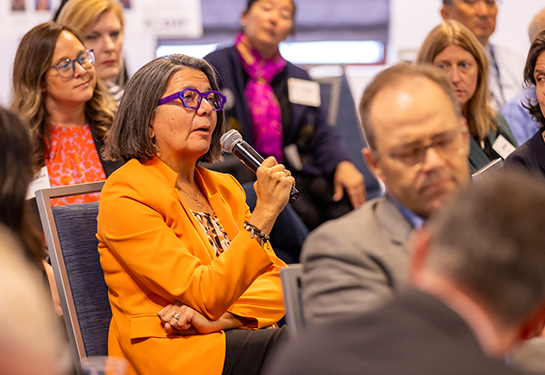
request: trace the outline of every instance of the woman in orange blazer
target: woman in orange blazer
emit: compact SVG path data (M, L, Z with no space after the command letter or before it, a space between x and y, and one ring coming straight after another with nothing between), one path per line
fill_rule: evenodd
M107 138L105 153L109 159L129 161L108 179L101 193L98 221L99 250L113 314L109 337L109 355L128 358L131 374L224 374L239 373L258 374L270 346L281 338L284 329L258 329L273 326L284 314L278 270L286 265L277 258L267 239L276 218L288 201L294 181L289 172L272 158L267 159L258 170L256 188L258 199L254 213L250 213L241 187L232 176L210 171L197 165L197 161L212 162L222 157L219 142L223 129L225 97L219 93L213 70L205 61L181 55L156 58L141 68L127 83L117 117Z

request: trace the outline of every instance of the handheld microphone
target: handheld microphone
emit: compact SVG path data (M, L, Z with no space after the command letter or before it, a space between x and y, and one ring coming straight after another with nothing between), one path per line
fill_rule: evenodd
M255 173L264 160L264 158L247 143L243 139L241 134L236 129L232 129L221 136L220 143L223 149L232 153L244 164ZM291 188L289 203L293 203L299 196L299 191L294 187Z

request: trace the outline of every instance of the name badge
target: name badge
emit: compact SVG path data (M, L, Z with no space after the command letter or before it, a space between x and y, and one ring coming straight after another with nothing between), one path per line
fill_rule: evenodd
M320 89L319 83L313 81L293 78L288 78L288 87L289 101L294 104L298 104L308 106L317 107L321 106Z
M31 199L35 197L35 192L38 190L51 187L49 179L48 171L46 165L40 169L37 177L31 182L27 191L26 199Z
M499 135L492 146L493 150L497 152L503 159L506 159L515 149L515 147L510 143L501 135Z
M285 158L295 170L302 170L303 168L302 160L301 159L296 145L295 144L291 144L283 148L284 158L285 156Z

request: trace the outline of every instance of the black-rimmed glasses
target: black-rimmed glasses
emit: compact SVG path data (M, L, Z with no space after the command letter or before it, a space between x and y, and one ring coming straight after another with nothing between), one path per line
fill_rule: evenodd
M433 148L440 157L444 159L448 159L455 154L463 154L465 151L461 136L468 130L461 130L463 131L458 130L444 133L435 136L429 144L425 145L421 144L402 147L397 150L388 152L388 156L409 167L420 169L425 161L427 150Z
M218 91L210 91L202 93L196 89L188 88L181 91L173 94L163 98L159 100L157 105L159 106L175 100L180 99L184 107L193 109L197 109L200 107L202 99L206 99L211 106L214 111L219 111L223 110L226 101L226 97Z
M70 78L74 76L75 72L75 63L78 62L83 68L87 70L93 67L95 62L95 58L93 50L89 49L81 53L77 58L72 60L68 59L62 61L56 64L49 69L55 68L60 76L64 78Z

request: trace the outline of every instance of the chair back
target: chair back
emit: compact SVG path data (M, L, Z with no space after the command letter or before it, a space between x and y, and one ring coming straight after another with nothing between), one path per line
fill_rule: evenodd
M98 202L66 205L52 207L50 199L100 192L105 181L92 183L57 187L39 190L36 193L38 208L48 247L73 357L79 373L81 360L89 356L108 355L108 332L112 314L108 298L108 289L106 285L98 251L98 241L96 237L97 227Z
M342 76L331 76L327 77L316 77L313 79L320 84L320 91L321 103L324 108L327 108L327 118L328 124L334 127L337 126L337 121L338 115L341 96Z
M348 153L357 169L364 175L365 185L368 199L382 195L382 190L380 184L367 165L362 155L361 149L367 146L357 113L356 108L346 75L343 74L339 76L314 78L320 85L320 89L322 105L327 107L328 123L335 128L337 132L346 145Z
M290 264L288 268L285 268L280 271L280 276L283 290L283 294L285 309L285 319L290 331L290 336L293 338L297 338L300 334L306 330L306 323L304 315L302 300L302 281L303 265L299 263L297 264Z

